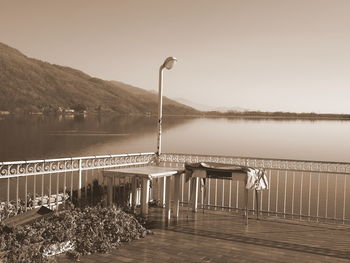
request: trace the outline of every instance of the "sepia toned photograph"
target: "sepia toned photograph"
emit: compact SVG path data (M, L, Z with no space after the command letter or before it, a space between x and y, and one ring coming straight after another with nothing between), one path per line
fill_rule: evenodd
M0 0L0 263L229 263L242 262L295 263L324 262L335 263L350 262L350 0L344 0L30 0Z

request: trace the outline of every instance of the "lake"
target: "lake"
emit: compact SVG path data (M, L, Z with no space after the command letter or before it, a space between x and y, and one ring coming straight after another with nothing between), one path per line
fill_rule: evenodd
M350 137L350 121L308 121L250 120L218 118L164 117L164 119L163 140L163 152L204 154L305 160L350 162ZM156 150L157 117L117 116L73 116L69 117L47 116L37 116L7 116L0 119L0 161L6 161L40 159L143 152L151 152ZM327 200L321 194L319 213L323 216L332 213L338 217L343 217L343 208L345 176L331 176L324 174L316 176L312 174L290 173L288 177L288 188L286 188L287 176L284 172L279 180L275 172L271 178L271 206L278 207L278 211L282 211L286 205L287 211L293 211L290 199L295 194L296 198L294 209L306 215L311 208L311 214L316 215L316 206L308 207L306 203L316 204L319 192L327 193ZM36 184L37 192L49 193L48 182L52 179L52 185L55 189L56 175L46 175L38 178ZM10 195L11 200L15 198L16 180L11 180ZM0 184L0 199L6 199L6 184ZM228 181L218 189L218 203L221 203L221 188L229 189ZM24 180L19 179L20 196L24 193ZM264 194L263 207L267 207L267 194ZM32 182L30 179L28 191L33 192ZM301 208L299 199L300 195L305 205ZM289 183L295 179L296 189ZM350 216L350 210L347 208L345 216ZM238 200L243 200L242 191ZM345 184L350 188L350 180ZM45 189L42 188L45 180ZM303 183L304 188L299 190ZM338 190L334 190L336 184ZM307 189L311 189L310 195Z
M308 121L294 120L290 121L270 120L250 120L219 118L207 118L173 117L165 116L163 123L163 152L189 153L289 159L308 160L341 161L350 162L350 121ZM60 116L8 116L0 118L0 161L8 161L97 155L142 152L151 152L156 150L156 143L157 121L156 117L130 116L100 116L94 115L85 117L77 116L64 117Z

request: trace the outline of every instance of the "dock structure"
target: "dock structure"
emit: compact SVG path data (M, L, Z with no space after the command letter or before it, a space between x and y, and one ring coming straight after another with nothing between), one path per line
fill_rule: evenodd
M350 171L350 163L321 161L273 159L233 156L222 156L172 153L162 153L157 163L157 154L153 152L145 153L124 154L24 161L0 162L0 204L7 204L17 211L31 209L31 196L43 201L47 197L55 203L56 207L66 204L66 199L60 200L54 196L70 196L72 200L94 204L98 201L107 201L103 195L104 189L109 189L108 202L123 205L141 201L144 206L143 212L150 218L154 235L132 242L109 254L83 256L82 262L251 262L350 262L350 211L349 207ZM256 191L250 191L247 205L244 196L246 186L243 182L216 178L207 178L200 186L198 178L188 180L186 173L177 174L177 180L154 175L147 178L153 182L133 184L134 177L117 175L107 180L105 174L108 170L135 169L147 169L156 164L159 169L182 171L185 167L185 163L213 163L257 168L265 171L269 184L268 190L260 191L258 200ZM243 213L244 209L249 216L249 225L244 224ZM63 255L57 258L58 262L72 262ZM170 204L178 203L172 211ZM258 211L260 220L256 220ZM254 209L258 205L261 209Z

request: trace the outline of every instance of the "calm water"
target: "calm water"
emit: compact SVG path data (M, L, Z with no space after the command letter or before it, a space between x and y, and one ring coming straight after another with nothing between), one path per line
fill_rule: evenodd
M243 120L219 118L190 118L166 117L164 121L163 146L163 152L192 153L241 156L262 157L350 162L350 122L344 121L286 121L264 120ZM11 116L0 119L0 161L23 160L108 154L142 152L155 151L156 143L157 120L153 117L113 116L89 116L85 118L66 118L38 116L28 117Z
M341 161L350 162L350 122L342 121L284 121L262 120L243 120L219 118L212 119L198 118L182 118L168 117L164 119L163 152L191 153L256 157L335 161ZM65 118L38 116L27 117L12 116L0 119L0 161L23 160L124 153L146 152L155 151L156 144L157 119L152 117L89 116L85 118ZM271 202L272 210L278 207L278 211L284 211L284 202L283 189L288 182L286 206L288 212L293 210L290 199L294 190L291 186L291 182L295 179L295 202L294 211L300 211L304 214L308 213L307 199L311 197L311 204L317 204L317 191L327 192L329 197L327 202L323 193L320 198L320 216L335 214L338 218L343 216L343 206L345 177L341 176L328 178L328 174L323 174L318 177L301 177L300 172L287 176L283 176L278 180L275 174L271 177L270 184L278 187L271 187ZM52 180L51 186L55 189L58 181L63 189L62 179L58 180L57 176L46 175L37 179L37 193L49 193L49 180ZM10 198L15 199L16 180L11 180L10 192ZM6 199L6 192L7 184L0 184L0 199ZM21 199L24 192L24 180L20 178L19 183ZM267 194L264 194L263 207L267 208ZM311 214L316 215L315 205L311 208ZM30 180L28 192L34 191ZM350 216L350 209L346 209L346 217ZM77 177L73 177L74 185L77 185ZM303 206L299 205L302 192ZM229 189L228 182L225 182L225 189ZM303 189L299 191L300 184L304 185ZM222 200L219 193L218 203ZM350 181L346 183L349 190ZM310 197L308 188L312 189ZM277 193L276 188L282 189ZM336 184L338 190L334 191ZM243 200L241 195L238 200ZM45 183L45 189L41 188ZM348 196L347 205L350 201Z

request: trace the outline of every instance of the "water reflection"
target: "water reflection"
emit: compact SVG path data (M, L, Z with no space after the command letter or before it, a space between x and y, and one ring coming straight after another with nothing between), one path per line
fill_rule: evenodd
M222 118L212 119L199 118L185 124L173 128L165 133L163 143L164 151L171 152L194 153L241 156L306 160L344 161L349 163L350 159L350 152L349 148L350 144L350 122L342 121L299 121L251 120L229 119Z
M66 117L58 116L41 116L9 116L0 120L0 161L7 161L37 159L65 157L91 154L96 155L100 154L130 152L125 143L133 144L132 142L139 137L154 137L154 145L156 138L157 119L154 117L132 116L106 116L94 115L86 117L76 116L70 116ZM190 119L172 118L172 121L164 125L165 130L188 121ZM147 144L139 145L139 151L154 151L155 147L152 142L151 144ZM124 143L123 147L117 146ZM113 149L108 147L113 145Z
M339 161L350 162L350 136L350 122L344 121L297 121L251 120L216 118L195 118L173 117L165 116L163 123L163 152L169 152L222 155L314 160ZM132 116L110 116L92 115L87 117L21 116L9 116L0 120L0 161L39 159L77 156L155 151L156 143L157 121L156 117Z

